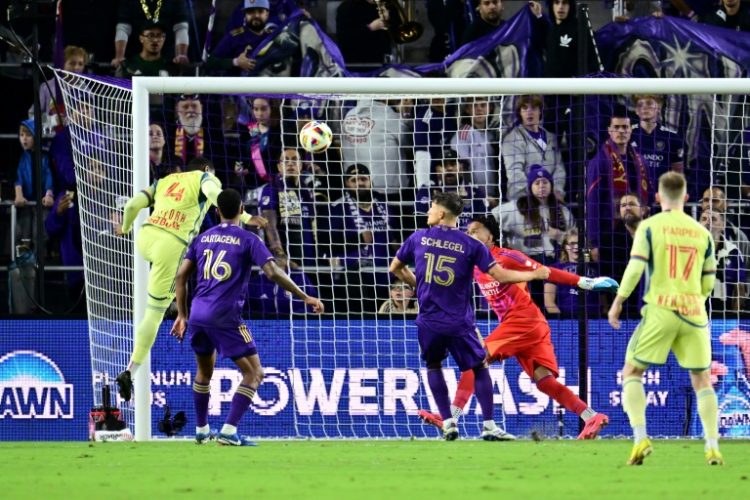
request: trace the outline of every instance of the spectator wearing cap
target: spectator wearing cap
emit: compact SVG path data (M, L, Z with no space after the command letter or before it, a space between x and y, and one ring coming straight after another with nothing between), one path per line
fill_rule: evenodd
M419 310L418 304L415 298L414 289L404 282L400 280L396 280L390 287L390 298L382 303L377 314L418 314Z
M301 183L302 163L298 149L288 148L282 151L277 164L278 173L274 176L273 180L262 188L259 206L262 216L268 220L265 235L267 246L275 256L282 255L289 255L291 267L304 266L313 266L316 262L315 215L314 197L312 191Z
M570 211L554 193L554 180L552 174L541 165L532 165L527 176L527 194L515 200L507 202L492 210L493 215L500 225L508 247L518 250L541 263L548 264L556 260L557 252L566 232L575 228L575 222ZM542 282L530 286L533 299L540 307L544 307Z
M189 64L188 52L189 44L189 30L187 5L185 1L153 0L121 0L119 4L115 37L115 55L111 65L117 67L125 61L128 39L133 32L141 34L145 31L146 23L164 25L164 32L167 36L167 43L171 37L170 32L174 33L174 57L172 61L176 64Z
M608 128L608 137L598 152L588 164L586 171L586 224L588 242L594 261L599 261L599 249L602 244L611 241L612 231L615 221L619 219L619 199L627 193L635 193L647 207L653 199L655 183L650 174L646 163L640 153L631 143L632 134L631 121L625 109L617 107L611 116Z
M127 59L116 69L116 76L123 78L131 78L134 76L169 76L176 73L171 67L171 63L163 54L163 49L166 38L166 31L163 25L159 23L151 21L146 21L143 25L139 38L141 46L141 51Z
M349 306L354 311L377 312L377 297L386 298L388 282L388 264L400 240L395 222L390 215L388 206L376 197L372 187L370 171L364 164L351 164L345 170L345 190L343 196L330 205L327 217L321 216L318 221L318 233L322 250L330 259L330 263L334 269L348 271L344 277L349 285ZM376 286L375 295L370 287L366 293L362 292L361 287L351 286L355 283L368 287Z
M244 25L225 34L207 60L206 66L209 71L222 71L237 74L246 74L255 68L256 60L249 56L273 31L267 26L270 6L268 0L244 0Z
M518 98L515 107L516 115L519 122L517 126L513 127L502 140L502 149L507 178L507 199L515 200L526 195L527 177L532 165L540 165L550 173L555 187L555 194L563 200L566 192L566 172L557 138L554 134L541 126L541 120L543 104L543 97L536 95L526 95Z
M355 64L360 65L371 63L374 69L382 66L385 62L385 56L391 52L392 42L383 19L379 15L374 0L344 0L338 7L336 13L336 31L338 46L347 65ZM365 69L360 67L359 70Z
M400 198L402 191L411 186L410 177L411 165L404 161L401 149L409 142L408 123L395 107L400 105L400 100L382 100L364 99L357 102L356 106L346 113L342 125L342 156L345 165L359 164L366 166L371 176L372 188L377 192L388 197Z
M421 186L416 195L415 212L425 218L430 207L432 197L435 193L449 191L457 192L464 201L464 208L458 220L459 229L465 230L476 215L486 214L489 208L484 190L480 187L471 186L467 181L466 161L459 159L455 151L446 148L442 154L442 158L435 161L435 172L433 180L429 186ZM416 227L423 227L426 225L417 223Z

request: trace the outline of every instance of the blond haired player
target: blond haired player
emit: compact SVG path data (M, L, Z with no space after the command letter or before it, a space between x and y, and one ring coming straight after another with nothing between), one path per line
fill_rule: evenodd
M199 231L203 220L210 207L217 205L217 198L222 189L221 183L215 175L212 162L204 158L194 158L188 165L188 171L169 175L161 179L129 200L125 206L121 234L129 233L137 215L143 208L154 207L137 236L136 243L139 253L151 264L147 286L148 296L145 314L135 331L134 348L128 368L116 377L120 396L129 402L132 392L132 375L144 361L149 353L166 310L173 301L175 294L175 277L189 244ZM252 216L243 212L241 218L242 223L264 226L267 219Z
M623 406L634 432L635 442L627 464L641 465L645 457L653 452L652 444L646 433L646 401L642 379L644 372L651 364L664 364L671 349L681 366L689 370L698 405L698 410L704 431L706 460L709 465L723 465L723 459L718 446L718 411L717 398L710 380L711 349L710 334L705 303L714 286L716 266L715 251L711 234L695 220L683 212L684 204L687 199L685 178L681 173L667 172L660 177L656 200L661 204L662 212L641 222L635 234L630 260L624 273L618 293L609 311L608 320L613 328L619 329L622 305L637 285L644 270L648 272L648 286L644 298L645 305L641 310L642 318L628 344L623 374Z

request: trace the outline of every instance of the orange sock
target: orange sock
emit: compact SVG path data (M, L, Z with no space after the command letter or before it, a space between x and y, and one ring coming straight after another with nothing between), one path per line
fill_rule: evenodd
M467 402L474 392L475 375L473 369L468 370L463 372L462 371L458 384L455 396L452 405L459 408L463 409Z

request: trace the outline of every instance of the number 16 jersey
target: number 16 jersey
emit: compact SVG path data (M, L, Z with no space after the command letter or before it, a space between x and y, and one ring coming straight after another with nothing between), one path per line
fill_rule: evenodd
M241 313L245 302L252 264L261 267L274 258L258 236L234 225L224 222L197 236L189 246L185 257L196 264L197 284L192 302L189 323L207 326L228 324L234 326L242 321Z

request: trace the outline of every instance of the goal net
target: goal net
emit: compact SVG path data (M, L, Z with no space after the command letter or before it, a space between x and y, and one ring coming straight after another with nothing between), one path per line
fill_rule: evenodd
M257 272L249 282L246 312L266 375L240 431L260 437L433 437L438 431L415 418L417 409L435 410L417 344L415 292L388 275L388 265L402 241L425 223L432 194L438 190L457 190L466 202L459 224L464 231L474 216L487 215L499 222L501 245L519 250L537 260L585 275L608 274L619 280L628 258L628 224L658 211L653 198L660 169L684 169L693 201L702 199L706 187L723 188L726 207L715 209L740 230L748 156L745 88L736 82L723 88L710 82L610 80L462 80L459 91L451 80L411 79L135 79L133 83L59 74L74 150L81 203L95 396L127 364L140 300L145 297L145 267L129 239L112 234L125 198L201 156L211 159L224 186L240 190L247 211L270 218L273 227L259 234L298 284L323 299L328 313L320 319ZM581 293L569 287L533 284L529 292L550 320L561 379L596 409L610 414L612 435L630 433L621 405L621 369L628 337L639 319L638 296L628 303L624 333L613 334L605 318L609 298ZM170 342L166 318L153 350L150 376L136 382L135 403L120 403L140 440L149 438L165 407L192 413L191 377L195 366L189 346ZM746 292L745 255L729 250L722 281L712 301L718 392L749 394L744 360L749 359L741 311ZM579 421L538 390L514 359L492 367L497 418L514 434L577 435ZM699 435L688 378L672 361L646 372L649 403L660 415L650 432L656 435ZM240 378L229 361L219 362L211 387L211 425L219 425ZM334 143L326 152L311 154L299 148L298 131L310 120L324 121L333 131ZM475 304L479 329L485 337L498 323L477 287ZM624 144L621 163L614 161L616 117L636 126ZM474 397L462 417L462 435L475 436L482 419ZM641 115L648 106L656 106L661 136L639 133ZM454 394L459 372L450 359L445 366L449 391ZM699 200L686 209L696 218L707 217ZM624 187L615 180L618 167L629 173ZM732 423L723 432L728 435L746 432ZM558 95L574 85L580 96ZM203 228L219 220L212 211Z

